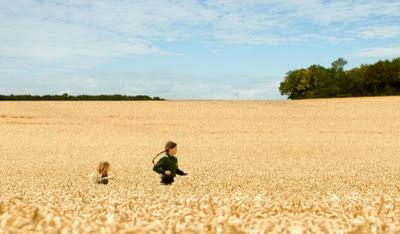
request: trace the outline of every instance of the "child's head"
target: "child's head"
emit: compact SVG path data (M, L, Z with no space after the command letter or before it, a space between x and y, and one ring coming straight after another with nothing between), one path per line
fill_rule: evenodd
M105 176L107 175L110 168L110 165L108 161L103 161L99 162L97 169L97 171L100 175Z
M177 152L177 144L175 142L169 141L168 141L165 146L165 149L157 154L153 159L152 162L154 165L154 160L160 155L164 153L168 153L166 154L174 156Z
M169 141L168 141L165 146L165 152L170 155L175 155L177 152L177 144L175 142Z

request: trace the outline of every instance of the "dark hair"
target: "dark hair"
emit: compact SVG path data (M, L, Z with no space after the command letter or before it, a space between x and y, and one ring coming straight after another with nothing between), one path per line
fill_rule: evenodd
M153 159L152 162L154 165L154 160L161 154L167 152L167 154L169 150L174 148L178 145L176 143L172 141L168 141L165 146L165 149L157 154Z

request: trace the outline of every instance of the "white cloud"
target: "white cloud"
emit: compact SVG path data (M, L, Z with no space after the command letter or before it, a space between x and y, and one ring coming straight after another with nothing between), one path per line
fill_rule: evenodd
M396 47L384 47L370 48L366 48L359 50L355 52L350 56L354 57L373 58L387 58L400 57L400 47L398 46L394 46Z
M236 90L238 97L238 99L260 99L265 98L266 94L268 96L272 96L276 98L278 94L279 86L280 82L264 82L259 84L250 86L251 87L237 87Z
M359 31L359 36L365 38L395 38L400 36L400 26L398 25L373 25L375 26L370 26L362 28Z
M180 28L174 26L175 23L190 24L195 24L203 18L201 11L192 12L191 8L195 8L195 0L191 6L187 0L186 5L149 1L135 3L127 1L75 1L71 0L61 1L51 1L17 0L15 1L1 1L0 6L0 56L33 59L56 59L85 56L92 57L108 57L130 55L159 54L171 54L169 52L154 46L153 40L173 40L184 37L186 32Z
M170 99L283 99L284 97L280 95L278 90L280 77L266 77L260 76L242 79L246 74L239 74L222 76L210 74L206 76L195 75L181 72L157 72L151 73L136 73L114 75L111 77L106 74L93 76L73 74L61 74L57 77L50 74L39 75L35 74L33 77L21 76L14 79L4 80L0 79L0 93L7 94L24 94L28 93L35 94L52 94L56 93L61 94L66 92L72 95L87 94L118 94L136 95L143 94L153 96L158 96Z
M196 0L176 1L158 0L134 1L120 0L116 1L100 0L91 1L65 0L40 1L34 0L5 0L0 2L0 56L33 59L56 59L85 56L94 57L105 57L152 54L168 54L173 53L157 46L157 41L177 41L189 39L202 40L218 40L226 43L245 44L271 44L301 41L306 41L311 38L329 42L334 42L342 37L350 38L365 37L399 37L399 27L384 26L370 31L362 27L364 20L380 18L389 20L400 16L400 2L389 0L385 1L369 0L363 1L283 0L210 0L203 3ZM339 31L332 31L336 27Z
M228 42L247 44L268 44L298 42L314 42L316 41L334 44L345 41L354 41L362 37L359 33L359 28L376 21L381 22L383 26L397 24L400 16L400 1L360 0L351 1L345 0L326 1L322 0L251 0L247 1L235 0L228 1L222 0L210 0L210 5L223 15L234 15L230 19L226 17L224 21L218 21L214 24L218 30L216 34L219 39ZM391 36L396 37L400 35L391 33Z

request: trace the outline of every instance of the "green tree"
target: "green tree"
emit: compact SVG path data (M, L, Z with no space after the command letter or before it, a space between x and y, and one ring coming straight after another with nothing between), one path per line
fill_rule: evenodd
M289 99L312 98L318 98L352 96L396 95L400 95L400 58L389 60L380 61L371 65L362 65L347 71L344 70L344 67L347 63L346 59L340 58L332 62L330 69L319 65L313 65L308 67L287 72L285 78L280 84L279 88L281 95L287 95Z
M342 71L343 71L344 67L347 63L347 61L345 59L341 58L338 59L333 62L332 61L331 67L335 72Z

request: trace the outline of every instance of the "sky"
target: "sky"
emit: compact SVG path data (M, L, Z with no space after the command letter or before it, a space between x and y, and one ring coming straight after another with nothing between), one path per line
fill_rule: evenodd
M87 94L116 94L157 96L169 99L251 99L287 99L280 95L278 88L287 71L315 64L328 66L336 59L343 56L348 62L347 69L380 60L400 57L400 0L203 0L7 0L0 0L0 94L32 94L39 95L68 93L72 95Z

